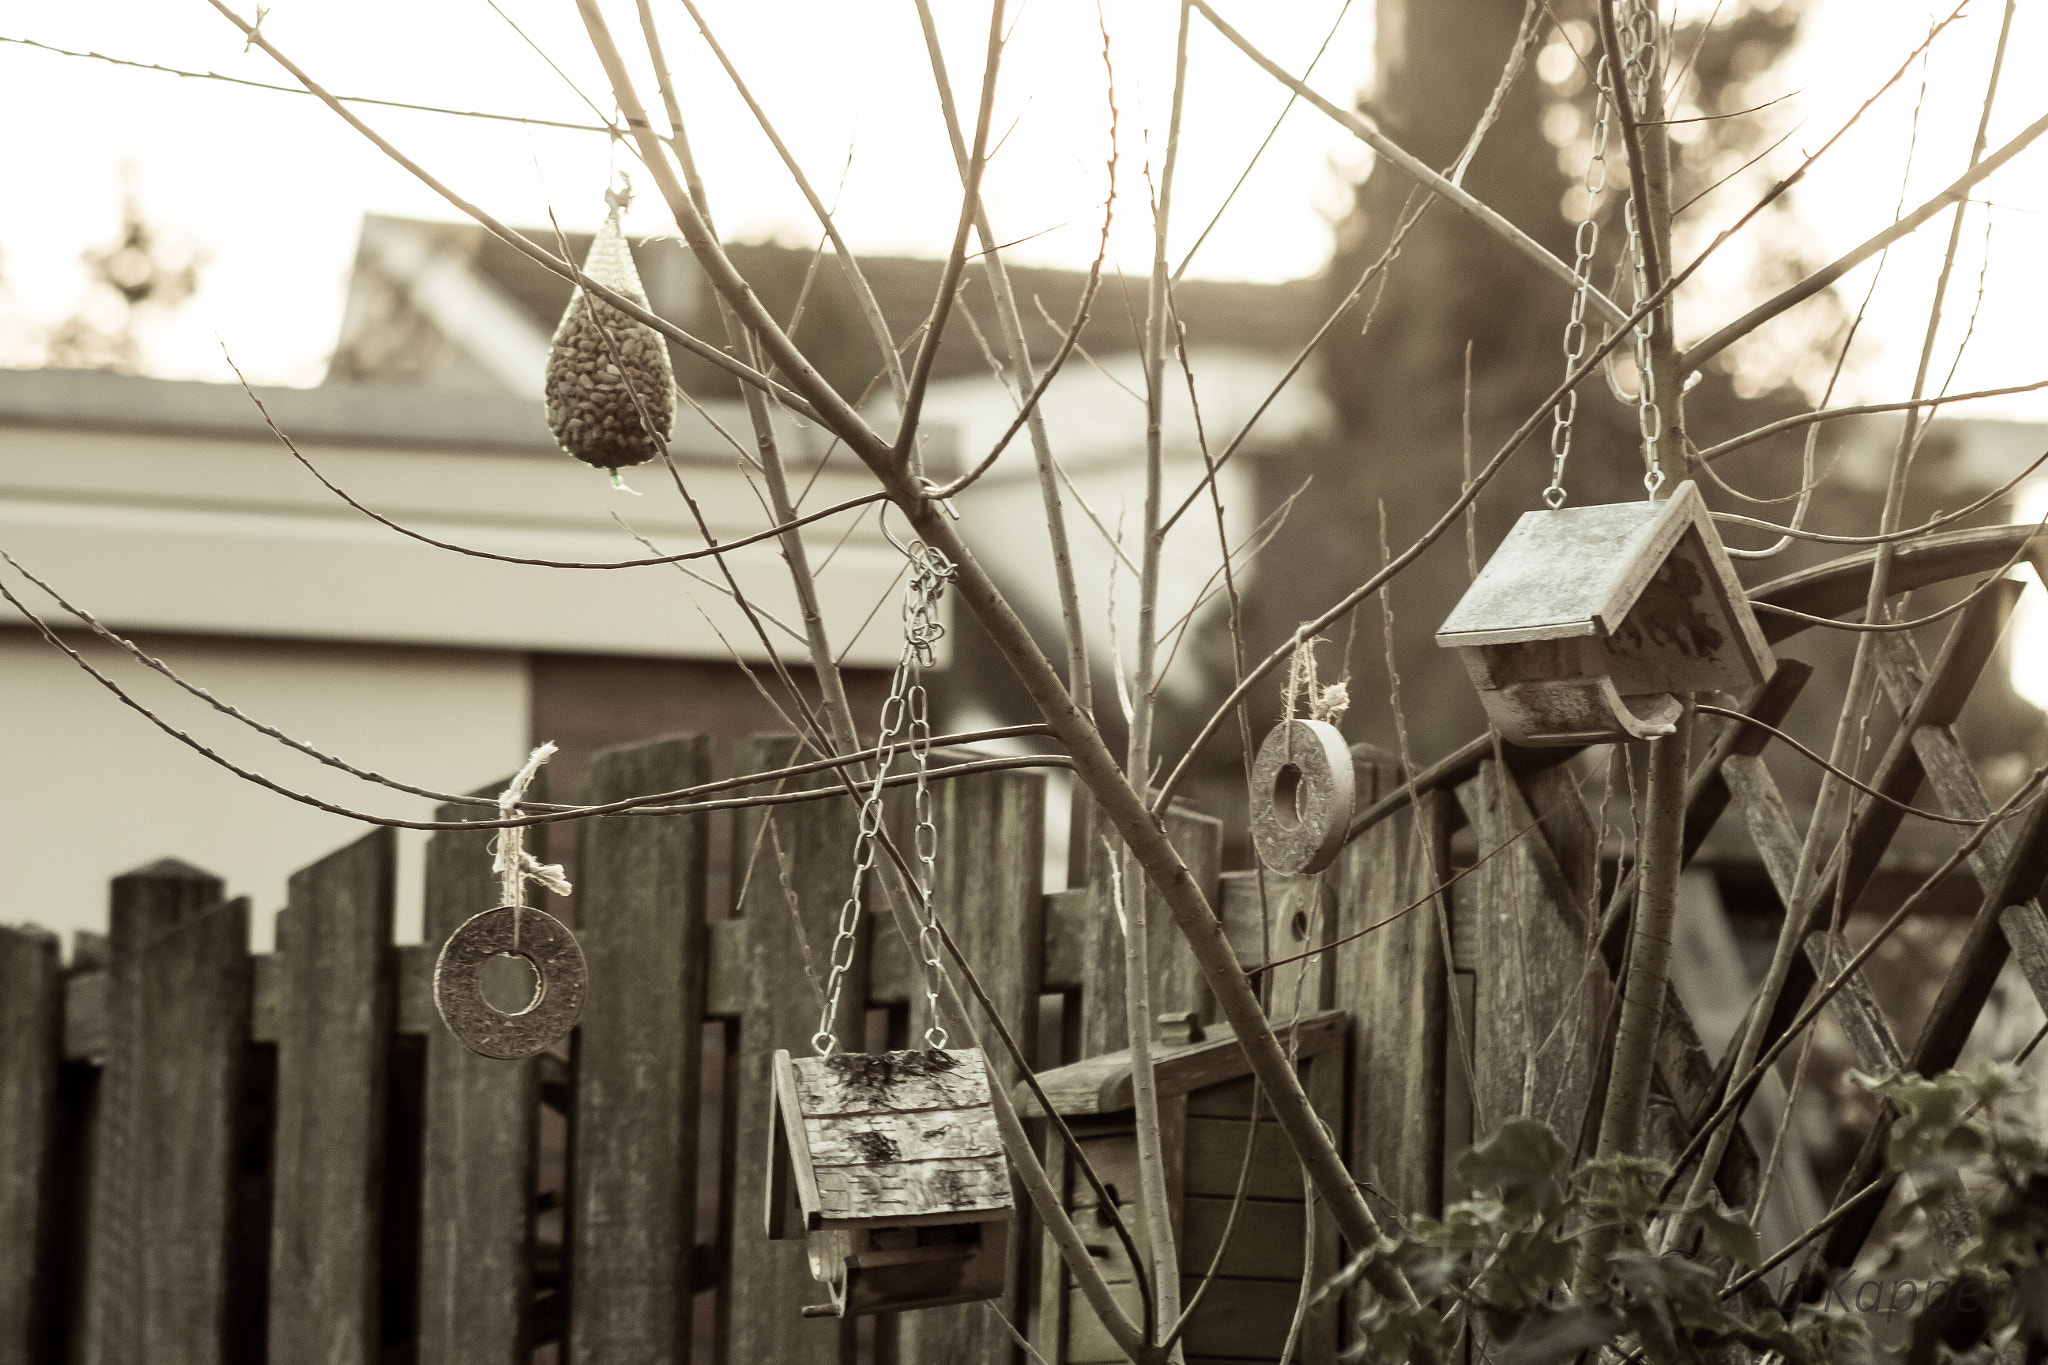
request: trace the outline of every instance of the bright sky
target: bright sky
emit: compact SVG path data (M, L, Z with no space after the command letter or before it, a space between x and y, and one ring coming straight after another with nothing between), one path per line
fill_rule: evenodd
M227 378L215 337L259 380L317 383L338 326L343 285L364 211L450 218L453 210L310 99L120 68L0 43L0 252L0 364L33 363L32 331L71 313L88 288L78 253L114 235L126 167L151 218L206 253L202 293L147 337L146 366L160 375ZM704 0L708 18L859 249L940 254L950 240L959 197L910 3ZM558 0L353 0L348 5L276 0L263 31L333 91L565 120L596 121L570 84L610 107L571 4ZM1108 142L1102 49L1094 0L1029 0L1016 6L995 121L1001 144L988 181L993 222L1021 260L1083 266L1095 251ZM551 204L566 228L593 226L613 155L604 136L358 106L362 115L463 192L515 224L542 223ZM2048 149L2033 149L1979 192L1993 207L1972 210L1940 364L1944 371L1970 320L1988 215L1994 259L1957 389L2041 378L2038 303L2048 292ZM1348 181L1371 163L1362 146L1311 109L1297 107L1196 259L1193 274L1280 280L1320 269ZM1796 91L1779 108L1793 134L1767 164L1784 171L1833 132L1924 35L1933 11L1915 0L1817 0L1801 47L1786 65L1753 83L1757 101ZM814 222L676 2L656 4L714 206L726 235L811 241ZM290 79L201 0L110 0L87 6L0 6L0 36L285 84ZM1197 19L1173 238L1176 260L1203 230L1287 99ZM1922 74L1917 67L1794 193L1810 257L1824 260L1889 222L1898 194ZM1105 0L1124 147L1115 258L1131 274L1145 272L1151 250L1144 169L1166 123L1174 7L1165 0ZM1977 0L1934 48L1906 202L1915 203L1961 171L2001 10L1994 0ZM1335 27L1313 84L1340 101L1370 72L1373 6L1365 0L1223 1L1221 9L1278 60L1300 71ZM1896 394L1910 376L1945 230L1935 226L1892 253L1849 391ZM2048 58L2048 6L2021 6L1991 137L1993 147L2044 112L2037 72ZM985 10L956 1L935 5L969 118L980 69ZM1680 324L1695 337L1731 314L1754 258L1738 246L1693 295ZM1767 368L1805 339L1794 318L1752 357ZM2038 395L1981 406L1982 414L2048 418L2048 399ZM606 0L617 35L638 49L633 6ZM1740 206L1726 195L1702 207L1705 235ZM664 227L651 194L628 226L649 233ZM494 8L500 9L563 68L557 76Z

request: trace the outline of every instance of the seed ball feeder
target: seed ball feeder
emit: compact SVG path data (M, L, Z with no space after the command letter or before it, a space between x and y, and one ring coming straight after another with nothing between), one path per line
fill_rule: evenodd
M1490 721L1506 739L1523 746L1581 745L1655 737L1672 732L1686 693L1747 687L1768 679L1776 664L1695 484L1686 480L1665 500L1532 511L1523 515L1443 624L1436 641L1460 654Z

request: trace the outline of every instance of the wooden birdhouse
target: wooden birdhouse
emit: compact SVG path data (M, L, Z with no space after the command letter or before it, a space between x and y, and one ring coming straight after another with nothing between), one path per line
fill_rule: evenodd
M829 1288L830 1303L804 1308L805 1316L847 1316L923 1308L998 1296L1004 1288L1009 1224L1013 1211L1010 1177L991 1106L987 1068L980 1049L932 1049L796 1058L781 1050L774 1055L771 1169L767 1192L767 1230L769 1238L808 1237L811 1273Z
M1667 500L1531 511L1520 519L1440 628L1437 643L1458 650L1492 722L1508 740L1523 745L1578 745L1669 734L1686 693L1746 687L1770 677L1776 663L1695 485L1687 480Z
M1243 1362L1279 1360L1294 1313L1306 1257L1304 1178L1288 1141L1268 1108L1254 1125L1251 1068L1229 1025L1200 1026L1183 1014L1153 1048L1170 1205L1185 1302L1223 1249L1214 1280L1198 1304L1185 1338L1187 1359ZM1070 1128L1142 1254L1150 1255L1140 1204L1130 1053L1125 1049L1038 1074L1039 1085ZM1072 1283L1048 1238L1041 1256L1039 1348L1050 1365L1086 1365L1127 1360ZM1048 1172L1116 1298L1135 1322L1143 1319L1130 1255L1091 1186L1056 1139L1049 1143ZM1328 1010L1277 1030L1283 1046L1295 1046L1307 1092L1324 1122L1341 1132L1346 1013ZM1310 1314L1294 1358L1305 1365L1333 1363L1338 1345L1336 1311L1322 1306ZM1339 1253L1335 1227L1326 1215L1316 1219L1313 1271L1320 1282L1337 1270ZM1033 1118L1044 1114L1027 1085L1012 1091L1020 1114ZM1225 1241L1241 1176L1245 1197Z

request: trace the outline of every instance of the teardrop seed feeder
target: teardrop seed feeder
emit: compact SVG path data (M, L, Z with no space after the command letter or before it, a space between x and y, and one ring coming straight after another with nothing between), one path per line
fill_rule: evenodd
M1666 500L1530 511L1522 516L1436 634L1440 646L1458 649L1492 724L1509 740L1523 746L1582 745L1670 734L1681 711L1683 693L1750 686L1769 678L1776 665L1696 486L1687 480Z

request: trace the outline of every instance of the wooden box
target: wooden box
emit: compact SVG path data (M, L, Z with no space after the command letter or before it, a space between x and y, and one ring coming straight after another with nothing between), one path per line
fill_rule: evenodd
M809 1316L839 1316L898 1311L996 1297L1004 1286L1012 1196L1009 1172L992 1111L985 1060L978 1048L792 1058L786 1050L775 1053L766 1231L771 1239L806 1235L812 1272L831 1291L830 1303L803 1309Z
M1204 1037L1154 1045L1154 1059L1183 1302L1192 1296L1219 1252L1215 1278L1193 1314L1184 1345L1188 1363L1278 1361L1297 1305L1305 1263L1319 1285L1339 1269L1337 1231L1326 1213L1315 1218L1313 1241L1307 1234L1303 1176L1291 1146L1268 1108L1252 1123L1254 1078L1229 1025L1208 1025ZM1143 1253L1148 1244L1140 1202L1129 1053L1121 1050L1040 1074L1040 1085L1068 1123ZM1048 1239L1041 1255L1038 1348L1050 1365L1088 1365L1127 1361L1069 1279ZM1089 1185L1054 1138L1049 1143L1049 1171L1116 1297L1134 1321L1142 1321L1142 1309L1128 1253ZM1327 1010L1280 1031L1283 1044L1295 1040L1308 1094L1323 1120L1341 1133L1342 1068L1348 1015ZM1338 1311L1325 1303L1309 1311L1293 1359L1301 1365L1330 1365L1338 1349ZM1027 1086L1012 1091L1020 1114L1043 1114ZM1245 1198L1226 1245L1225 1235L1241 1172L1246 1176Z
M1511 741L1523 745L1578 745L1668 734L1687 692L1744 688L1769 678L1776 664L1695 484L1686 480L1667 500L1532 511L1520 519L1438 631L1438 644L1458 650L1492 723Z

